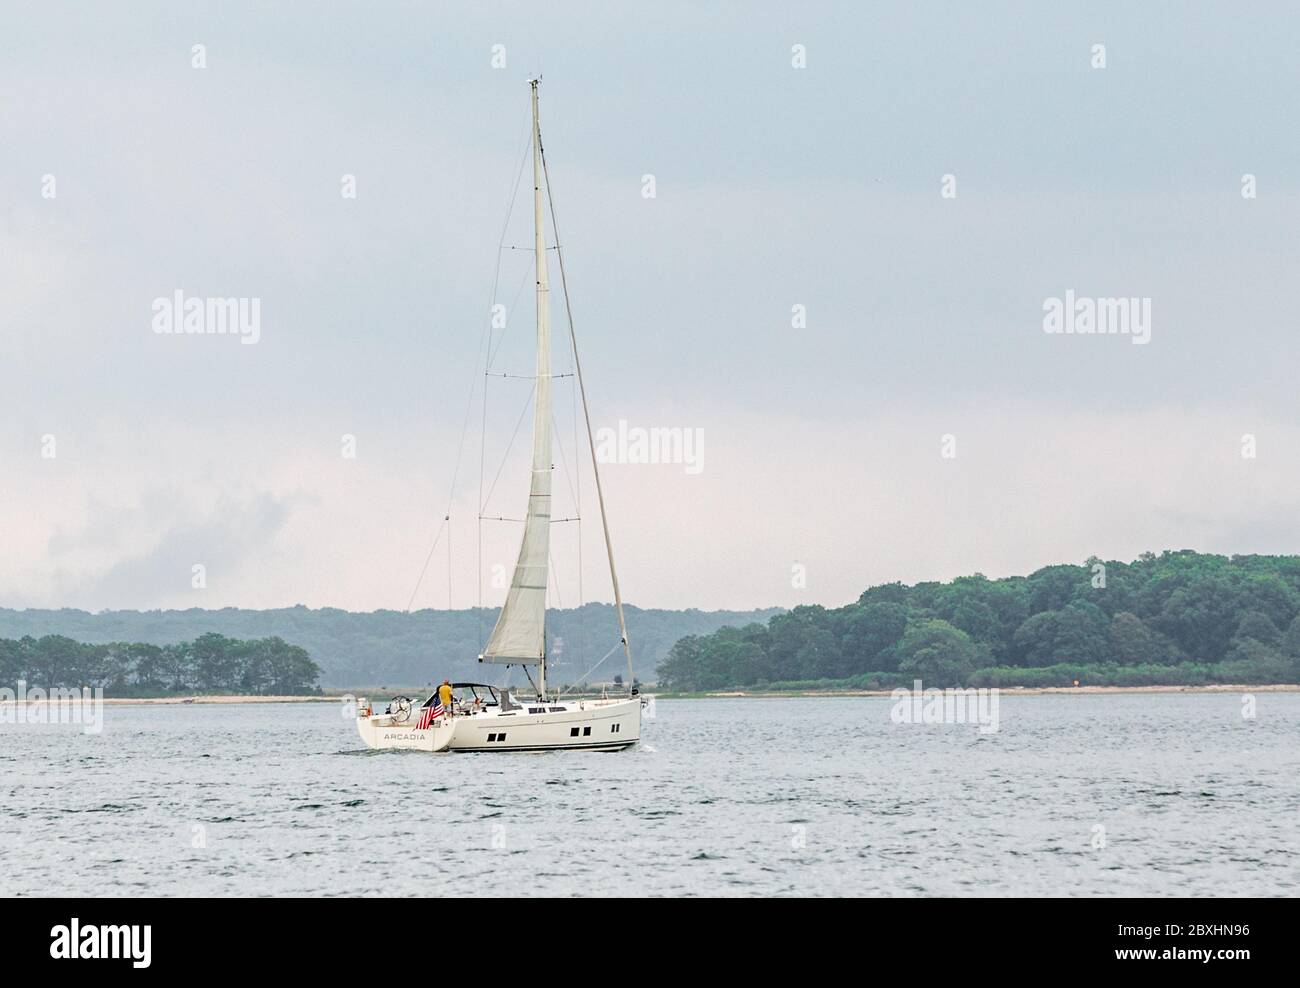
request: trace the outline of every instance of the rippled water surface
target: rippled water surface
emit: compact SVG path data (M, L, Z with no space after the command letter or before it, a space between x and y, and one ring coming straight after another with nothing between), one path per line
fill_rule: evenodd
M1001 697L999 732L982 736L972 726L894 725L888 698L659 700L640 747L621 753L432 754L365 751L336 704L108 706L103 734L85 736L75 727L0 726L1 888L6 894L323 895L458 891L467 894L846 895L1293 895L1300 891L1300 695L1259 693L1255 719L1245 719L1240 694Z

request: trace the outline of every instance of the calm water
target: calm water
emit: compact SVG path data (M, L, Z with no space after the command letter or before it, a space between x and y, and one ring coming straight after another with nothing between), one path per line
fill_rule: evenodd
M1295 895L1300 889L1300 695L1259 693L1255 720L1244 719L1239 695L1002 696L1000 733L980 736L972 726L894 726L888 698L659 701L639 747L626 752L450 755L359 751L355 729L334 704L108 707L103 734L84 736L79 729L0 725L0 889L7 894L317 895L457 892L471 894Z

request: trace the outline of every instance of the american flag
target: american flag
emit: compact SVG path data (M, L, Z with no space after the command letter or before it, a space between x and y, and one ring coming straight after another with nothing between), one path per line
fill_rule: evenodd
M418 730L424 730L429 728L434 720L444 715L444 710L440 698L435 695L431 704L422 708L422 712L416 728Z

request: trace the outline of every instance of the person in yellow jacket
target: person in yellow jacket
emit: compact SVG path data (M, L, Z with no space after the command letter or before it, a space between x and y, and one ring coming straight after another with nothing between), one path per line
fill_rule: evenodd
M444 679L444 682L437 688L438 695L446 716L450 717L452 714L452 707L453 691L450 683L448 679Z

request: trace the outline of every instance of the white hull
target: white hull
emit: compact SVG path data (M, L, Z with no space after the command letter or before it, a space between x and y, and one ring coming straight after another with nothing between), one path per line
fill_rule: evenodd
M436 720L433 726L425 730L415 730L414 722L419 712L412 712L410 723L396 724L390 715L385 714L357 717L357 725L360 736L368 748L385 749L400 749L433 752L446 750L454 731L454 723L445 719Z
M384 714L358 718L358 731L369 748L459 752L577 750L610 751L629 747L640 741L641 697L632 698L534 702L522 705L520 709L503 712L491 709L440 719L429 730L417 731L411 725L392 723L392 716Z

